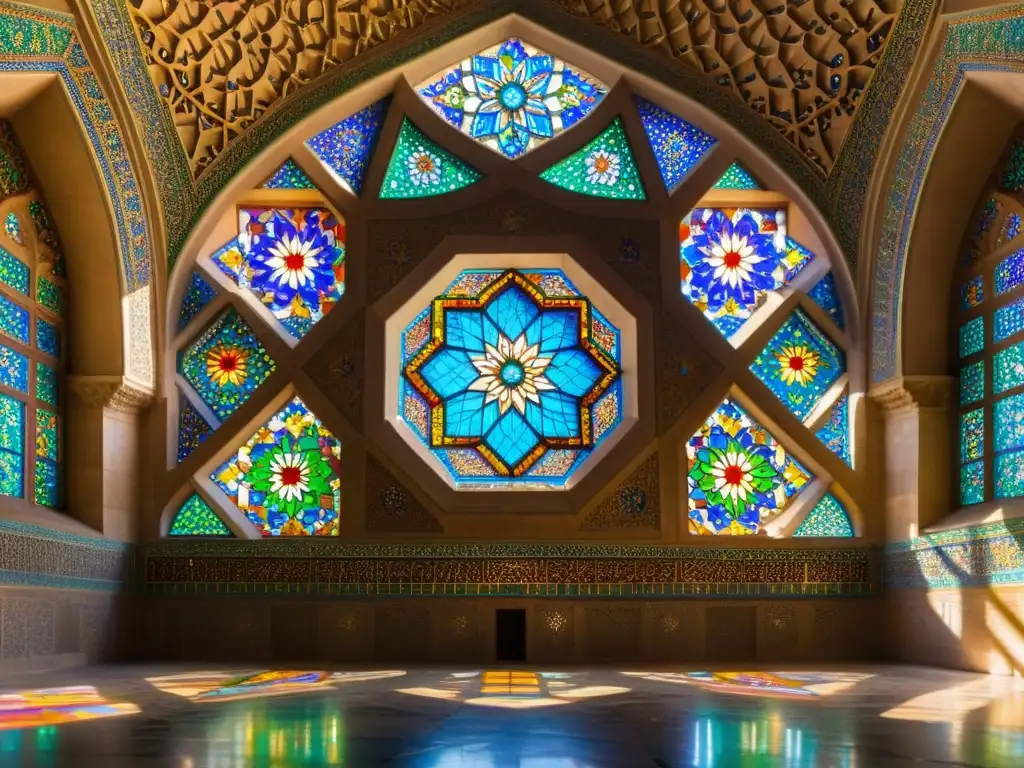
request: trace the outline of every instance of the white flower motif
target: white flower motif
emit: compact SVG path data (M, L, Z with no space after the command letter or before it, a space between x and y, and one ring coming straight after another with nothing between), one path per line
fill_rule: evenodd
M318 267L317 254L321 253L322 247L313 247L313 241L304 241L297 235L285 235L269 249L272 256L265 262L272 270L271 278L282 285L287 284L292 290L314 280L313 268Z
M271 476L272 482L271 491L277 494L285 501L301 499L304 492L308 490L307 483L310 471L306 459L302 454L292 453L283 453L271 459Z
M737 501L746 501L749 493L753 493L753 488L750 482L750 464L749 457L743 453L729 452L724 454L724 458L719 458L712 467L711 472L716 477L715 489L724 496L731 496L735 505Z
M496 400L499 404L500 414L506 413L513 406L524 415L527 400L540 404L539 390L556 390L555 385L543 374L553 358L539 356L539 343L529 346L523 333L513 342L500 333L497 347L486 343L484 355L473 355L472 361L479 374L478 378L469 385L469 390L486 392L485 405Z
M604 150L597 150L586 157L585 162L587 169L586 176L589 183L611 186L619 180L621 162L618 155Z
M426 186L439 183L441 176L440 170L441 166L440 161L436 155L425 150L420 150L411 154L407 162L408 166L408 175L413 184L417 186Z
M719 242L712 245L710 254L708 254L708 264L714 268L714 278L734 288L751 279L752 266L764 260L761 256L757 255L753 246L749 245L747 238L733 234L721 233L719 237Z

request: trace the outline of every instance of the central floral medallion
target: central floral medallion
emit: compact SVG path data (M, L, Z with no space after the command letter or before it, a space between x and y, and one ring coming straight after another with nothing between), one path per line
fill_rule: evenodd
M557 269L517 270L466 270L405 328L402 338L402 377L399 395L401 417L459 484L495 485L513 482L564 486L573 472L622 419L621 344L619 330Z

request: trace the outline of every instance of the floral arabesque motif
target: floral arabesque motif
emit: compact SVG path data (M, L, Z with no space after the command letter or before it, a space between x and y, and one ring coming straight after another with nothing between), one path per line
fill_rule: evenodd
M621 383L619 331L603 321L600 338L592 333L593 308L559 269L521 271L467 270L407 326L402 341L403 375L399 395L401 416L459 484L474 482L493 487L515 481L562 486L587 455L621 420Z
M260 531L263 536L337 535L340 506L340 443L299 398L295 398L246 441L233 456L209 476Z
M681 286L684 296L709 319L727 339L736 333L770 293L788 284L815 256L786 235L785 211L781 209L694 209L680 223Z
M763 527L782 512L792 495L809 482L811 477L768 432L728 398L716 410L687 444L690 532L704 535L743 535L763 533Z
M300 339L324 316L343 295L345 287L345 224L329 210L322 208L289 209L242 209L239 213L239 236L212 256L213 262L241 288L250 291L273 315L289 334Z
M512 38L465 59L454 67L449 67L417 86L417 90L426 103L444 119L465 134L509 158L519 157L584 119L607 93L607 86L586 74L520 40Z

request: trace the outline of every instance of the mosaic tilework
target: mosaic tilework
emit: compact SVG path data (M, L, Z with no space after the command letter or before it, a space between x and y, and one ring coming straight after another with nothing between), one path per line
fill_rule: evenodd
M1001 522L932 534L887 546L885 552L884 579L886 587L894 589L917 588L929 588L934 589L1019 584L1024 583L1024 550L1019 543L1024 533L1024 519L1018 518Z
M355 194L361 194L366 170L377 142L390 102L390 96L376 102L323 131L307 141L306 145L315 153L336 178Z
M640 97L635 97L635 104L667 191L671 194L695 166L703 160L718 141L714 138L677 116ZM729 176L730 168L718 183L720 184ZM744 179L734 174L739 182Z
M622 200L642 200L646 197L637 167L621 119L615 119L609 127L581 149L556 163L540 174L540 178L558 187L589 196Z
M121 591L125 585L132 556L132 546L98 537L89 537L56 531L38 526L10 521L0 521L0 584L52 587L101 591Z
M891 191L885 210L875 265L874 284L872 378L875 383L896 376L898 351L897 328L903 287L901 277L923 180L947 117L969 72L1020 69L1016 60L1024 48L1024 18L1000 9L952 17L946 29L946 35L930 79L914 113L892 177L887 186Z
M202 593L208 592L274 594L368 595L642 597L680 595L715 597L780 596L866 596L875 592L872 551L868 548L797 550L731 549L611 545L531 545L497 544L355 545L311 539L275 542L275 557L266 558L259 542L232 540L166 540L139 548L147 592Z

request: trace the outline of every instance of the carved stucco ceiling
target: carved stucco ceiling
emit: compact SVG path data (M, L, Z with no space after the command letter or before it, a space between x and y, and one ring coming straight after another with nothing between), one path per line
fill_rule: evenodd
M383 46L425 23L487 0L159 0L128 0L128 7L156 89L171 114L195 179L262 115L278 107L293 92L369 50ZM902 0L597 0L544 0L695 68L764 117L822 174L828 174L847 134L864 91L884 49Z

